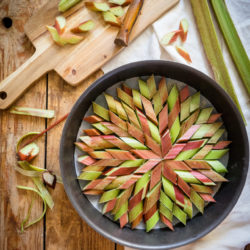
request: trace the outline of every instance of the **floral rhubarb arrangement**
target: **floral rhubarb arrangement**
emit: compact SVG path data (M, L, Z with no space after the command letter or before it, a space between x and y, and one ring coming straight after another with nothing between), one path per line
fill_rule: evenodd
M152 75L145 81L138 79L138 89L133 89L124 84L117 88L117 99L104 92L108 109L94 102L92 106L94 114L83 118L93 127L83 131L85 135L79 136L79 141L75 143L76 147L86 153L77 159L84 166L78 179L88 181L83 190L84 195L100 195L99 203L103 204L103 214L111 213L115 221L119 221L121 229L129 222L132 229L137 227L144 220L147 233L153 229L156 225L160 221L173 231L173 221L178 221L185 225L188 219L193 218L196 209L203 214L205 205L209 202L215 202L213 196L218 185L227 181L222 175L227 172L226 167L218 160L230 150L226 147L232 142L219 140L224 132L223 123L219 120L222 115L214 112L213 107L200 108L200 93L191 94L188 85L179 90L176 84L171 88L163 77L157 85L155 79Z

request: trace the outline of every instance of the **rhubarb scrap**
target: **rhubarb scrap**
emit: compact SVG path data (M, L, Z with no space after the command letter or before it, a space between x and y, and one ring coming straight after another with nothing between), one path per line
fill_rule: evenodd
M61 12L64 12L69 9L75 5L82 0L61 0L58 6L58 10Z
M45 118L52 118L56 115L55 114L54 110L37 109L35 108L23 107L13 106L10 111L10 113L14 114L27 115L40 117Z

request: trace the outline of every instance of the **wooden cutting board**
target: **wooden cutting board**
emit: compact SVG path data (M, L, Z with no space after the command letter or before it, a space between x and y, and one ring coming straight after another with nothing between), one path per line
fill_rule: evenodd
M67 30L86 20L90 19L94 20L96 24L95 29L85 35L85 39L76 45L68 45L61 47L55 44L52 40L45 26L46 25L53 25L56 16L60 15L57 7L59 0L50 0L28 20L25 26L25 33L31 41L36 49L35 53L19 68L0 83L0 109L4 109L11 105L32 83L45 73L51 70L55 70L65 81L72 85L76 85L97 70L124 48L118 46L114 44L114 40L119 29L106 24L102 19L101 14L88 10L84 5L84 0L63 14L67 19ZM130 42L134 39L146 28L180 0L145 0L139 17L135 24L130 37Z

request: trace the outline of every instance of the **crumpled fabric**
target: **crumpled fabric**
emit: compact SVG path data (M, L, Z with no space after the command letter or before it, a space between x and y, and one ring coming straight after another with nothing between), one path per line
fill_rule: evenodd
M186 64L199 70L213 78L213 73L206 57L193 14L190 1L185 0L181 0L178 4L170 10L152 25L146 29L143 33L124 50L109 62L102 68L105 73L122 65L132 62L143 60L158 59L174 61ZM250 243L250 173L248 173L246 184L240 197L235 207L223 222L215 229L204 237L197 241L188 245L178 248L180 250L207 250L214 249L218 250L239 249L244 249L246 244ZM248 56L250 55L250 0L226 0L226 4ZM250 134L250 100L235 67L214 16L213 19L221 46L224 58L226 64L247 123L248 138ZM182 18L186 18L189 23L189 27L188 36L186 41L183 45L180 40L177 40L176 45L182 45L189 53L193 63L187 63L177 52L174 45L166 46L160 45L159 41L166 33L179 29L179 23ZM124 248L127 250L130 248Z

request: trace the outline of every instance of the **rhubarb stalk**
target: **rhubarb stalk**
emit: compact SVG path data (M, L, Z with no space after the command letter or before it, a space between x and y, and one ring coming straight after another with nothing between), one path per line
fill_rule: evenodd
M135 23L138 16L141 8L143 4L143 0L133 0L133 1L130 5L120 29L120 30L115 40L115 44L119 45L120 46L128 46L129 37L134 24Z
M201 1L191 0L192 7L194 15L195 16L197 25L207 57L213 71L216 80L222 88L224 88L234 101L238 108L244 120L244 118L238 99L235 92L226 66L224 60L221 49L215 29L207 1Z
M238 35L237 31L230 16L226 6L224 0L212 0L211 2L218 21L220 27L227 45L235 64L243 82L247 90L249 97L250 95L250 61Z

